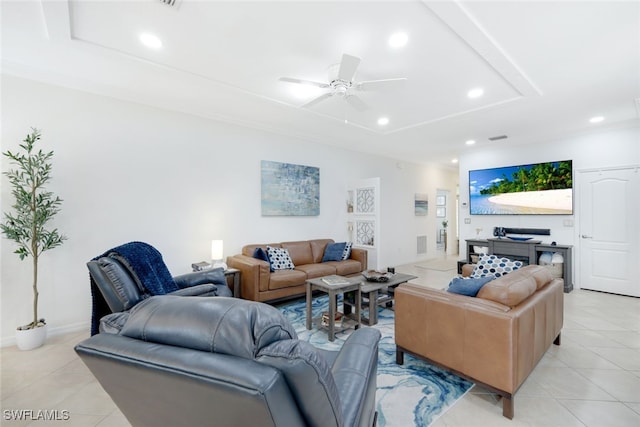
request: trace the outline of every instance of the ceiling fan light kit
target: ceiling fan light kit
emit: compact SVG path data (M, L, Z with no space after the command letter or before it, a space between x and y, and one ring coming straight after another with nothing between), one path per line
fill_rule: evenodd
M330 90L301 106L304 108L308 108L336 95L344 99L350 106L359 111L365 111L368 107L363 100L353 93L353 91L364 91L390 88L406 81L406 78L397 78L377 80L363 81L359 82L354 80L355 74L362 59L348 54L343 54L340 64L338 64L337 73L332 77L335 67L330 67L330 72L329 81L325 83L308 80L289 77L280 77L280 81L297 84L308 85Z

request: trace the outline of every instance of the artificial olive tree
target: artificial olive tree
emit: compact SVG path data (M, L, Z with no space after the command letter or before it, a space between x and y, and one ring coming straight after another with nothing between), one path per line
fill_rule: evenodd
M44 320L38 318L38 261L43 252L61 245L66 238L55 229L50 230L45 228L48 222L60 211L61 199L45 189L45 185L50 181L51 175L53 151L44 152L39 148L36 153L35 146L41 135L37 129L33 128L31 133L27 135L20 147L21 151L15 152L7 151L2 153L16 168L3 173L7 176L12 189L12 194L14 198L13 211L8 213L4 213L4 221L0 226L1 230L5 237L15 242L19 246L14 252L23 260L31 256L33 268L33 319L31 323L17 329L30 329L44 325Z

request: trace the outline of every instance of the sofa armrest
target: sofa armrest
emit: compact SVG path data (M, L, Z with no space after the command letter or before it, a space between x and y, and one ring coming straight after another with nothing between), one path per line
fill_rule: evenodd
M268 290L270 275L270 268L268 262L244 255L240 254L228 257L227 262L229 267L240 270L241 286L241 297L244 299L259 301L259 292Z
M207 284L196 285L189 287L180 289L169 294L169 295L184 296L213 296L217 295L218 287L214 284L207 283Z
M371 426L375 410L376 381L378 358L378 345L381 335L377 329L369 328L360 328L350 335L340 350L331 368L332 374L337 387L343 412L344 426Z
M352 248L351 253L350 259L352 259L360 262L362 269L361 271L364 271L368 269L368 252L366 249L356 248Z
M179 288L183 289L198 285L204 284L227 285L226 279L223 268L214 268L185 274L173 277L174 280Z

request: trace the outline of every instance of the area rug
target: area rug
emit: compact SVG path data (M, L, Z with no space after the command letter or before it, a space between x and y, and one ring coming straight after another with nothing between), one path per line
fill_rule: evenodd
M457 268L457 261L450 259L433 259L421 263L415 264L417 267L434 270L441 271L446 271L453 270Z
M379 355L376 399L378 415L378 427L406 427L410 426L425 427L430 425L458 400L472 388L474 384L405 353L404 365L397 365L395 361L394 320L394 312L389 309L378 309L379 323L373 327L380 330L382 336L379 346ZM317 347L332 350L338 350L352 331L351 329L338 333L334 342L329 342L326 330L320 330L315 327L311 330L306 330L306 307L304 299L277 307L293 325L300 339L306 340ZM328 310L328 296L314 298L312 305L313 318L320 317L322 312Z

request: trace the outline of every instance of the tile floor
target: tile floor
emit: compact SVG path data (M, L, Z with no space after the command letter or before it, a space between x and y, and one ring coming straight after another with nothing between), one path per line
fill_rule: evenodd
M433 427L456 426L563 426L586 426L591 427L640 426L640 299L579 290L565 294L565 318L561 347L552 346L515 396L515 417L511 422L502 416L502 404L493 394L476 387L436 421ZM51 337L44 347L24 353L11 346L0 350L1 379L0 404L2 411L1 426L43 426L47 425L116 427L130 425L73 351L73 346L88 334L84 332ZM445 286L456 271L431 270L415 265L397 267L397 271L416 275L415 283L437 288ZM56 410L61 418L68 412L68 421L10 420L12 410L35 410L43 409Z

